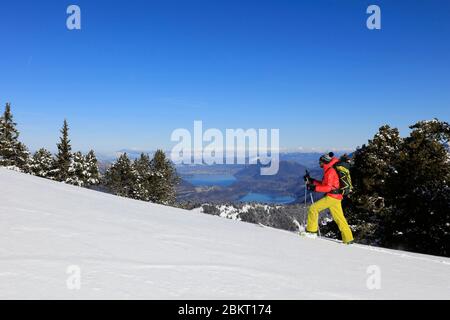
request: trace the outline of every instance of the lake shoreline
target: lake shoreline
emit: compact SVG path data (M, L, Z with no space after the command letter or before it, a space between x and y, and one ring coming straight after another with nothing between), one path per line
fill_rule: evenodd
M248 188L248 192L238 185L241 184L245 187L245 182L240 180L233 175L229 174L196 174L183 175L182 179L191 185L195 188L193 192L198 196L203 193L210 196L209 192L220 192L220 194L224 196L223 202L248 203L261 203L279 205L293 204L297 199L292 194L275 192L266 192L263 190L252 190L252 188Z

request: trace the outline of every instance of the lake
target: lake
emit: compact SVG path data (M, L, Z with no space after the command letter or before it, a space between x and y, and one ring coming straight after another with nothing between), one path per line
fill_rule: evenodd
M294 197L288 196L278 196L267 194L250 192L245 196L238 200L241 202L256 202L260 203L277 204L288 204L293 202L296 200Z
M185 180L197 187L210 187L214 186L225 187L229 187L238 180L232 175L228 174L193 174L181 177ZM283 196L275 195L267 193L260 193L250 192L239 199L239 202L252 202L272 204L288 204L294 202L296 199L290 196Z
M236 180L236 178L232 175L227 175L207 174L195 174L183 177L183 179L195 186L207 186L205 187L215 186L226 187L232 185Z

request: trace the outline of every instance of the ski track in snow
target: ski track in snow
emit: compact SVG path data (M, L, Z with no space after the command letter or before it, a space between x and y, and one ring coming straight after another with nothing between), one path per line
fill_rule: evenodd
M7 299L197 299L450 299L450 259L355 244L348 246L326 239L307 239L290 232L128 199L63 184L7 170L0 168L0 281L0 298ZM369 290L366 284L368 277L367 268L372 265L380 266L381 274L381 290ZM80 266L81 290L70 290L67 286L67 266Z

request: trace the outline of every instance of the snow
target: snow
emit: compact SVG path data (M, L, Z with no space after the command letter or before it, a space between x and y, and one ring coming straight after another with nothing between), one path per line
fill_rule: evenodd
M241 221L240 213L246 213L250 210L259 208L264 210L268 214L270 214L270 210L279 208L279 206L275 206L271 207L266 204L253 203L251 204L245 204L241 206L236 206L232 204L224 205L216 205L212 204L212 206L215 206L219 212L219 216L224 218ZM209 205L208 203L203 205Z
M220 213L220 217L226 218L234 220L240 220L239 215L239 209L236 208L230 205L222 205L218 207Z
M450 299L450 259L358 245L350 246L327 240L302 238L293 233L213 216L119 197L24 174L0 168L0 299L131 299L397 299ZM368 289L373 270L380 270L380 289ZM78 268L82 285L78 290L67 286Z

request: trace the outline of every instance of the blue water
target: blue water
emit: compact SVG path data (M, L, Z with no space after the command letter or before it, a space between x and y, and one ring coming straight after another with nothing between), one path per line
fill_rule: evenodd
M278 204L287 204L295 201L295 198L290 196L276 196L268 194L256 193L250 192L245 196L238 200L241 202L257 202L261 203Z
M195 186L215 186L226 187L232 185L236 180L235 176L229 175L221 175L201 174L195 174L191 176L184 177L184 179L190 183Z

